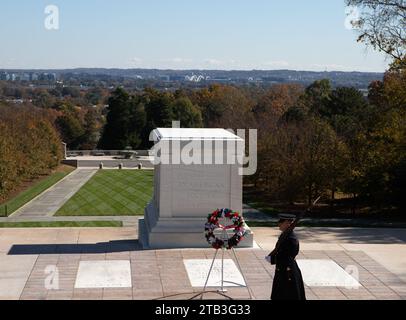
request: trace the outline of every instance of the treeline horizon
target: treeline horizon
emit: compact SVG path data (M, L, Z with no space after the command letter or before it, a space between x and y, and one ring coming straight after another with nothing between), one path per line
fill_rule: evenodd
M156 127L171 127L172 121L180 121L182 127L196 127L244 129L258 129L258 173L246 180L267 191L272 199L290 202L304 199L309 202L319 194L324 194L326 198L334 199L339 192L369 202L372 206L387 207L402 205L401 195L404 190L406 163L406 119L405 115L406 95L401 89L406 83L404 71L393 70L386 72L384 81L371 82L367 98L357 89L349 87L332 88L328 80L317 81L306 88L294 84L276 85L267 90L221 85L215 85L199 90L179 90L173 93L147 89L141 93L131 94L120 88L114 91L110 99L105 127L98 145L100 149L122 149L130 145L133 149L150 147L149 132Z
M258 129L258 171L255 176L246 178L246 182L251 182L259 189L266 191L271 199L289 202L301 200L309 201L318 194L324 194L325 198L335 199L337 194L345 194L370 202L374 207L402 206L401 194L404 189L405 155L405 106L406 99L402 90L405 82L405 73L395 70L386 72L384 80L371 83L367 98L357 89L349 87L333 88L328 80L320 80L305 88L296 84L283 84L265 88L253 88L223 85L213 85L199 90L181 89L171 93L149 88L142 91L128 92L121 88L115 89L107 100L108 108L78 108L68 101L56 101L49 107L33 108L45 116L50 136L54 140L56 134L58 143L66 142L69 149L143 149L151 148L150 131L158 127L171 127L173 121L180 121L182 127L207 128ZM29 118L30 107L3 106L0 119L5 133L5 124L18 120L22 114ZM6 151L3 155L4 170L11 162L5 162ZM0 187L4 194L8 189L3 182ZM50 161L45 168L51 168L56 164ZM15 174L9 181L18 182Z
M328 80L318 80L305 87L298 84L282 84L269 87L257 86L213 85L196 88L185 87L172 91L133 87L130 93L119 87L134 83L127 78L111 81L117 89L111 92L103 86L105 82L90 76L87 83L92 84L90 90L84 91L74 87L57 86L53 88L25 88L0 81L0 97L26 97L32 101L25 106L18 107L12 104L0 107L0 199L26 177L33 177L57 165L60 155L57 145L64 141L70 149L102 149L150 148L149 132L156 127L170 127L173 121L180 121L183 127L195 127L247 129L258 128L258 172L245 180L266 193L269 199L291 203L298 200L310 202L316 195L323 194L325 199L334 200L337 194L351 196L356 201L364 203L367 210L404 210L406 202L403 198L406 190L406 44L404 0L383 1L375 0L345 0L346 5L360 9L360 20L354 22L359 42L386 55L392 61L383 79L369 83L367 98L354 86L335 86ZM74 78L73 83L84 83Z

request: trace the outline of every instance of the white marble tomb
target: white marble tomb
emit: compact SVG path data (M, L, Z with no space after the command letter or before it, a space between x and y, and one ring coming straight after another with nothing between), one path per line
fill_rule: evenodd
M244 156L244 140L225 129L185 129L173 128L171 129L156 129L153 133L155 144L155 160L161 159L161 163L155 164L153 200L146 206L144 219L139 221L139 238L143 248L205 248L209 247L204 235L204 227L208 215L218 208L228 208L242 213L242 176L238 174L241 167L237 161ZM248 228L248 233L238 247L253 247L253 232ZM234 156L235 163L231 163Z

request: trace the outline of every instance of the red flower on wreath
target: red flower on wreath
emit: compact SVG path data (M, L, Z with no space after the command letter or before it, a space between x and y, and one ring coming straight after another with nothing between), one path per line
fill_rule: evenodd
M207 223L205 225L205 235L206 239L211 246L215 249L220 249L222 248L231 249L239 244L244 237L246 233L245 222L243 218L240 214L229 209L224 208L222 209L216 209L213 213L208 215ZM233 229L234 233L232 237L227 240L220 239L215 236L214 231L218 229L222 229L225 232L230 229ZM233 224L229 226L222 226L218 221L222 218L226 218L232 220Z

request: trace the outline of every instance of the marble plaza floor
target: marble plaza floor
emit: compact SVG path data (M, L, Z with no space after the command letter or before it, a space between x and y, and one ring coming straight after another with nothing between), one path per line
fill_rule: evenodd
M165 299L188 299L200 291L202 287L194 287L191 283L198 283L200 279L191 279L196 276L196 270L190 270L198 262L211 261L215 251L206 249L139 250L136 227L127 228L82 229L0 229L0 299ZM355 300L362 299L406 299L406 229L344 229L322 228L300 229L296 232L301 240L301 251L298 260L317 264L331 266L354 275L353 270L357 273L360 286L356 289L336 283L340 286L324 286L311 281L320 279L305 279L307 298L312 300L325 299ZM258 249L237 249L236 253L245 279L234 280L247 283L246 287L227 287L227 294L235 299L269 299L274 268L263 259L274 246L278 233L275 229L263 228L253 228ZM204 299L217 299L224 298L214 293L204 294ZM233 259L231 252L227 252L225 259ZM325 273L323 282L330 279ZM303 270L307 278L309 270Z

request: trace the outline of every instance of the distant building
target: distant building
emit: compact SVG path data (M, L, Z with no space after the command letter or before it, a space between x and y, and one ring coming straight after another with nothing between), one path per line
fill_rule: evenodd
M166 75L161 75L157 78L162 81L166 81L169 82L170 80L170 76Z
M369 89L360 89L358 90L362 93L364 97L368 97L369 93Z
M20 76L20 80L23 81L30 81L31 77L30 74L26 73L24 73Z
M262 81L264 82L277 83L281 83L285 82L285 79L281 77L262 77Z
M177 75L174 75L170 76L170 81L183 81L186 79L184 78L186 77Z
M57 75L54 73L41 73L38 78L38 80L42 81L46 81L55 82L57 79Z
M4 101L15 104L23 104L24 102L24 100L22 99L8 99Z
M4 72L0 73L0 80L7 81L9 81L10 77L8 73L7 72Z
M194 82L200 82L207 79L206 78L206 77L202 75L196 75L188 76L189 75L185 76L185 80L187 81Z
M232 80L229 78L218 77L216 78L211 78L210 81L213 82L220 82L222 83L229 82Z
M38 74L34 73L31 73L30 76L30 80L33 81L37 81L38 79Z

